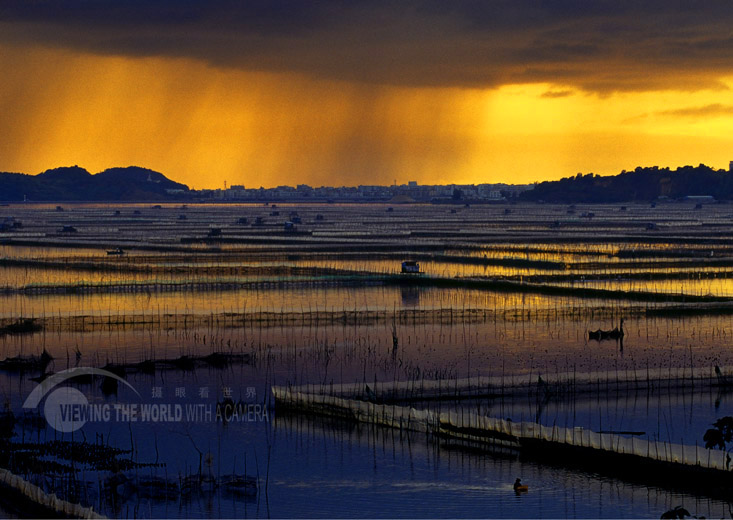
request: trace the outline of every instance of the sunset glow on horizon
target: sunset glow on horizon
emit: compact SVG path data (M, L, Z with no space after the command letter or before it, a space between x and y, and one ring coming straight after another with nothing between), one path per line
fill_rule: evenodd
M7 42L0 41L0 68L11 73L0 76L0 136L0 170L35 174L50 168L77 164L94 173L115 166L137 165L157 170L174 180L196 188L216 188L237 183L250 187L304 184L321 185L391 184L416 180L422 184L479 183L527 183L592 172L606 176L641 166L673 167L702 163L726 170L733 155L733 70L721 69L720 74L683 77L670 71L649 71L649 75L665 73L637 87L620 84L595 88L589 78L544 75L534 82L510 77L485 82L483 86L474 82L391 81L389 77L368 81L350 74L323 73L316 67L258 67L250 62L215 63L193 53L134 52L66 41L21 40L8 30ZM639 77L640 70L616 63L613 69ZM0 26L17 28L29 22L4 22Z

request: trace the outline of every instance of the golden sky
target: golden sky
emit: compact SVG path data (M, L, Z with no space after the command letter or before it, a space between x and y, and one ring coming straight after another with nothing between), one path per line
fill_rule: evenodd
M689 60L669 66L669 58L656 54L627 60L616 51L586 59L556 57L543 61L544 45L518 73L517 62L507 59L486 63L478 59L473 71L469 62L420 60L422 50L413 50L413 39L388 31L383 49L377 37L363 44L380 53L385 64L362 53L360 42L342 51L343 34L321 38L312 49L271 52L272 45L242 60L238 54L220 59L211 32L201 32L205 53L192 43L180 53L150 44L141 51L127 40L144 36L144 27L135 38L123 31L109 42L97 31L88 31L80 42L70 36L66 22L28 20L19 15L15 20L0 19L0 33L10 34L0 44L0 171L38 173L49 168L77 164L94 173L114 166L142 165L195 188L222 187L224 182L252 187L305 183L315 186L404 183L411 179L424 183L525 183L590 172L609 175L640 166L677 166L703 163L723 169L733 157L733 71L716 65L716 56L706 56L711 65L696 70ZM431 51L447 54L469 44L464 40L449 42ZM46 24L43 39L27 29ZM336 57L324 64L318 58L332 49ZM312 32L298 37L310 45ZM405 75L400 75L400 59L405 59ZM174 41L182 32L167 30ZM434 80L445 69L446 81ZM512 49L516 61L522 50ZM396 48L400 58L389 59ZM537 73L542 66L554 69Z

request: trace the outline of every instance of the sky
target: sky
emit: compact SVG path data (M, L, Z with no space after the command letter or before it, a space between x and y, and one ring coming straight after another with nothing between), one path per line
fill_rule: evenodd
M79 165L93 172L128 164L148 167L197 189L239 184L249 187L306 184L315 186L407 183L527 183L592 172L606 176L641 166L672 167L701 164L725 169L733 158L733 1L659 2L541 0L483 1L314 1L2 0L0 4L0 170L35 174L53 167Z

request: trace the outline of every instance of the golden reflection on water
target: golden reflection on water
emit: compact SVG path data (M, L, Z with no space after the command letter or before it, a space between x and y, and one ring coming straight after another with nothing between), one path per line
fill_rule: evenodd
M365 360L370 348L387 349L373 364L385 373L394 323L403 355L403 370L429 367L436 374L533 370L537 366L556 371L573 366L600 367L667 362L688 363L674 354L682 346L694 345L693 357L706 366L713 362L728 363L724 347L731 333L727 317L675 320L646 319L646 309L664 305L663 301L652 303L543 295L536 292L501 292L454 287L446 288L383 284L379 277L398 273L401 261L414 255L429 278L507 278L514 282L670 294L733 296L728 260L733 254L718 226L727 225L729 210L715 205L696 212L688 205L671 205L658 209L636 204L623 211L618 205L594 206L595 217L580 217L583 210L551 205L500 206L426 205L391 206L387 204L315 205L210 204L160 205L71 204L58 211L54 205L19 205L6 209L25 221L22 228L1 237L27 245L0 245L0 317L8 321L21 316L39 318L45 328L42 336L0 338L7 356L21 346L26 350L73 348L80 341L96 350L132 353L138 348L205 349L202 337L224 341L223 345L277 349L296 344L305 352L333 342L338 350L351 348ZM629 329L624 352L616 345L586 343L587 330L614 328L625 315ZM286 234L279 226L296 210L302 219L303 234ZM696 245L683 239L711 229L719 242ZM651 218L667 228L661 237L644 229ZM60 236L58 227L69 222L80 228L78 234ZM128 252L122 257L106 255L107 244L117 244ZM222 228L226 241L206 240L211 227ZM269 222L261 229L250 224L259 215ZM605 242L595 240L607 232L612 237ZM318 362L314 361L310 374L319 374ZM358 371L360 362L353 361L348 370ZM246 226L236 223L243 217L250 219Z

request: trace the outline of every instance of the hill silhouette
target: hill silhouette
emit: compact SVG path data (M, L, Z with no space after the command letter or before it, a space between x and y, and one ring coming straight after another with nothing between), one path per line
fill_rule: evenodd
M76 166L51 169L36 175L30 175L19 173L0 173L0 201L22 201L26 199L30 201L122 201L165 200L171 197L166 190L190 190L187 186L170 180L160 173L144 168L133 166L121 168L111 168L93 175L83 168Z
M633 171L624 171L614 176L601 176L590 173L585 175L581 174L556 181L548 181L537 184L533 190L523 192L520 196L520 200L525 200L568 203L580 202L589 203L612 202L649 201L663 196L675 199L690 196L710 195L718 199L733 199L733 173L727 170L716 170L700 163L698 167L684 166L672 171L668 168L650 167L644 168L638 167Z

